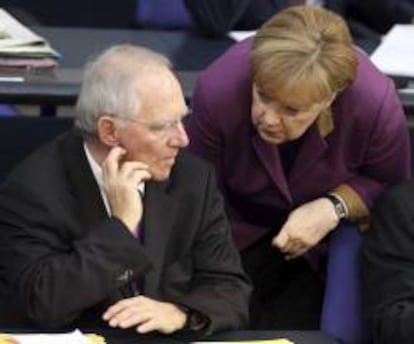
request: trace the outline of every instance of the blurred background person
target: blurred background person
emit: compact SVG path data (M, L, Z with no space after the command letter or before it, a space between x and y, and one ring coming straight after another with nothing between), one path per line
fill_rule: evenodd
M385 344L392 343L409 344L414 342L414 223L414 180L394 188L379 199L374 208L372 219L372 230L368 232L365 241L363 253L363 271L365 312L368 318L369 330L371 332L374 344Z
M232 30L256 30L267 20L277 12L287 7L300 4L309 5L320 5L339 14L347 21L356 44L360 46L370 54L379 43L381 35L389 30L394 23L411 23L414 17L414 4L409 0L385 0L381 1L369 0L365 1L353 0L254 0L141 0L137 2L136 18L138 27L144 28L187 29L194 29L208 37L223 38Z

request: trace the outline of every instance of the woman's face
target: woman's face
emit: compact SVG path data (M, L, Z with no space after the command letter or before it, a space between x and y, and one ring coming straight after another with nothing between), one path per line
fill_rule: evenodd
M295 106L268 98L256 85L253 85L252 92L252 110L251 108L252 123L263 140L273 144L279 144L297 139L302 136L305 132L315 121L323 110L330 106L334 98L334 95L328 100L310 105L311 106L301 107Z

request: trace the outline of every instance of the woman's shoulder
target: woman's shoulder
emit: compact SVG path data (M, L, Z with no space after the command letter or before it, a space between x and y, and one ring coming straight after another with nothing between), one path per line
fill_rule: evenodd
M360 98L369 97L370 102L379 101L383 101L385 93L389 91L389 88L394 86L391 79L383 73L375 66L366 53L361 50L357 49L358 65L356 78L345 93L352 97Z
M251 39L248 39L241 42L235 43L204 70L200 75L200 81L206 85L211 85L213 89L222 89L232 87L236 87L242 83L250 82L250 61Z

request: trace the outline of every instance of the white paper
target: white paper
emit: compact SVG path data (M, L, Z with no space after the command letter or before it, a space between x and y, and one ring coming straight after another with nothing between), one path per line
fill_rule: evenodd
M14 339L20 344L92 344L78 329L74 331L69 333L47 334L9 334Z
M230 32L229 32L228 36L237 42L241 41L256 34L256 31L232 31Z
M190 344L294 344L294 342L284 338L280 339L267 339L249 340L229 341L206 341L208 342L202 341L193 342Z
M0 8L0 48L9 47L27 44L38 43L44 42L44 40L33 32L25 27L7 12Z
M53 50L44 38L36 34L28 28L23 25L7 12L0 7L0 53L9 54L37 54L43 56L58 56L57 52Z
M389 75L407 77L414 77L414 24L397 24L384 36L382 42L372 54L371 57L372 62L383 72Z

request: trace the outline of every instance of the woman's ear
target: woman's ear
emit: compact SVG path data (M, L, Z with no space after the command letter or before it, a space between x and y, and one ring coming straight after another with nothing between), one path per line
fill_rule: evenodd
M100 142L109 147L113 147L118 145L119 143L117 136L117 123L114 121L116 120L113 116L103 115L98 119L97 128L97 135Z

